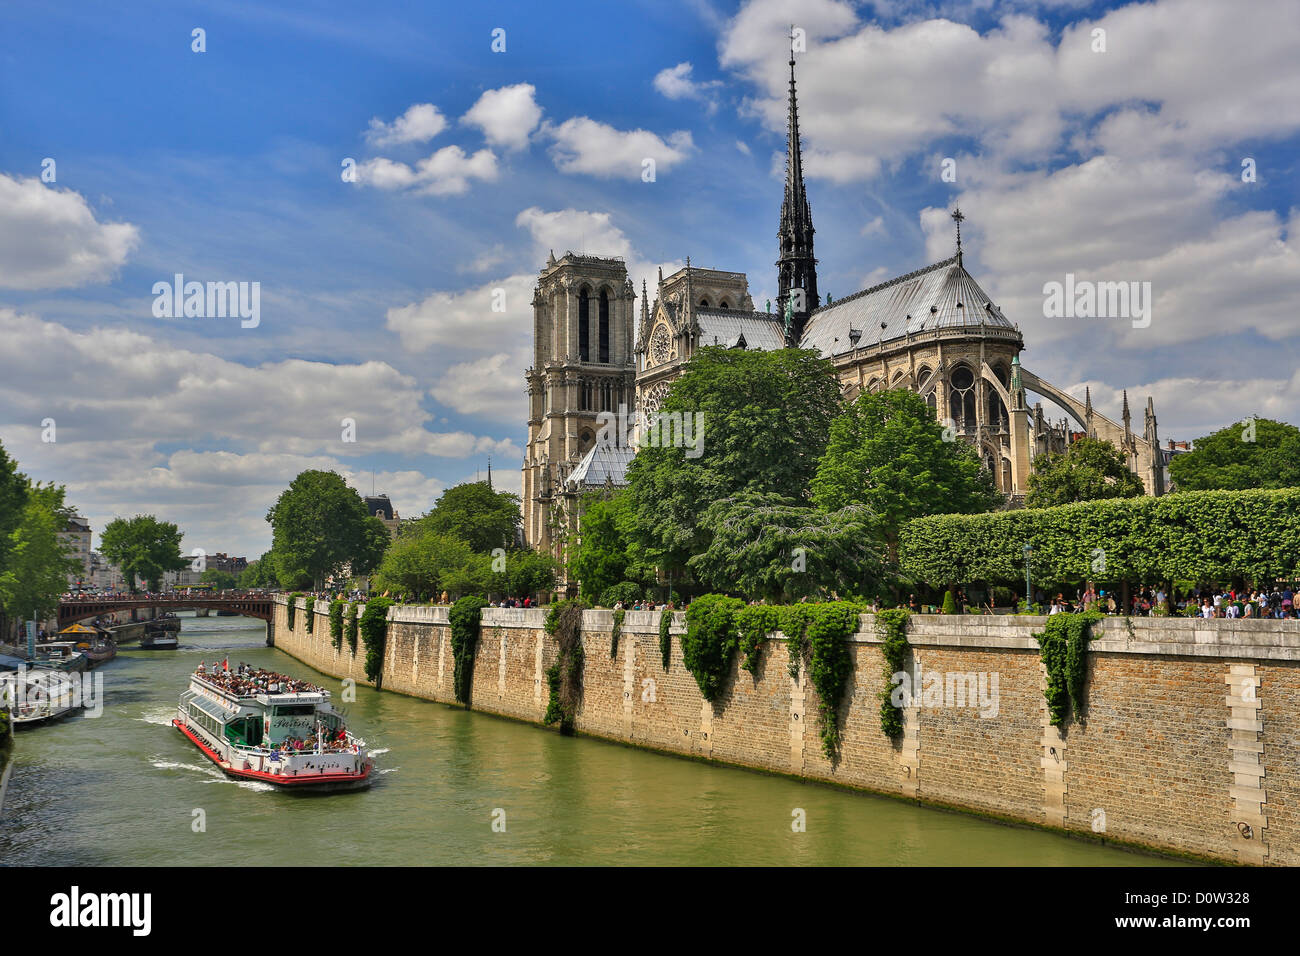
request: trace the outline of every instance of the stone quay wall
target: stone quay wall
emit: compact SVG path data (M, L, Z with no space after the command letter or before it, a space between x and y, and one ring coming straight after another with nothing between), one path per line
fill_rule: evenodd
M1226 862L1257 865L1300 865L1300 621L1108 618L1095 628L1088 661L1086 706L1060 729L1050 726L1043 693L1046 679L1034 635L1046 618L1023 616L914 616L908 629L910 677L922 671L921 690L936 672L956 689L973 689L982 680L997 713L952 693L937 703L923 694L906 709L902 739L887 738L880 729L880 692L890 686L871 614L849 639L853 667L839 708L842 742L837 763L822 755L817 695L804 669L792 679L784 639L766 641L756 677L736 666L717 704L706 702L682 660L683 614L675 615L670 665L662 667L657 612L626 611L616 654L611 656L612 611L593 610L583 613L583 694L575 730L631 745L877 792L1114 842ZM540 724L549 699L545 672L557 657L556 641L544 632L542 609L483 609L469 705L474 709ZM454 705L452 653L446 607L392 607L382 676L383 689ZM275 646L323 673L364 683L364 645L332 647L325 602L316 602L313 633L307 634L301 608L291 632L284 598L279 599L273 629Z

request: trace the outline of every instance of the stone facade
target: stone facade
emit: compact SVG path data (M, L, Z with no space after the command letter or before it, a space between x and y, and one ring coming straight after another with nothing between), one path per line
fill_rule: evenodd
M841 706L841 758L833 765L820 750L817 697L805 674L790 678L785 644L780 638L766 642L757 675L735 669L718 704L706 703L682 661L680 641L674 636L670 668L663 669L658 644L658 612L626 612L616 656L610 657L612 612L585 612L583 691L577 731L633 745L883 793L1122 843L1241 864L1300 865L1300 778L1292 746L1300 731L1300 621L1107 618L1091 645L1085 712L1060 729L1050 726L1043 694L1045 679L1033 635L1045 618L917 616L909 629L909 674L997 675L996 716L981 716L977 707L915 705L904 710L905 736L894 742L880 733L878 693L887 686L878 639L869 614L850 641L854 666ZM472 708L539 724L547 704L545 672L557 656L555 642L543 632L543 610L485 609L473 677ZM452 663L447 608L392 608L382 681L384 689L452 704ZM364 683L364 648L331 647L326 602L318 602L313 633L288 629L284 603L277 604L274 645L322 672Z

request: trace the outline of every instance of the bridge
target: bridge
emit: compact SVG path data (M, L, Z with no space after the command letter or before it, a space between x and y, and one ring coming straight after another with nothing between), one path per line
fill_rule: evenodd
M129 594L80 598L60 601L58 608L58 622L60 629L78 621L117 611L151 608L173 611L199 609L228 610L244 616L271 621L273 612L273 597L269 595L186 595L169 593L155 596Z

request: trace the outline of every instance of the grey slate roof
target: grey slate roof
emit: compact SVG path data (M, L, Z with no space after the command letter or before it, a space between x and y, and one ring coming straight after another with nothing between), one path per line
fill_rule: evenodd
M990 298L954 256L920 270L893 279L822 307L812 313L801 339L801 347L817 349L826 358L852 349L850 329L860 330L859 348L890 341L914 333L944 328L991 326L1012 330L1014 326L996 306L989 306Z
M626 470L634 455L633 449L620 445L611 445L598 442L595 446L584 456L567 478L565 483L571 489L576 490L583 486L590 488L604 486L608 480L617 486L626 484Z
M778 318L766 312L746 312L734 310L696 308L695 317L700 330L698 345L702 347L717 344L735 348L742 334L747 349L776 350L784 348L784 326Z

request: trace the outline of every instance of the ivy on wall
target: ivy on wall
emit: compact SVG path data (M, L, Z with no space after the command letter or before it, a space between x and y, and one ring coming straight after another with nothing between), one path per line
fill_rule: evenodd
M305 618L305 633L312 634L314 629L315 609L315 597L309 596L306 601L304 610Z
M343 616L346 603L342 598L335 598L329 606L329 623L331 642L332 646L337 650L341 648L343 633Z
M735 617L739 638L738 649L743 656L741 666L753 676L757 677L759 657L762 647L769 635L780 627L780 613L778 608L770 605L750 605L737 610Z
M470 702L470 691L472 684L474 657L477 645L482 608L488 603L485 599L475 596L465 596L456 601L448 611L451 635L451 643L454 665L453 683L456 700L468 706Z
M851 602L841 601L811 605L796 605L791 608L804 607L811 609L805 633L809 664L808 671L819 698L819 711L822 748L827 758L833 761L837 759L840 741L838 710L844 688L852 668L852 658L847 640L857 629L862 606Z
M613 623L611 635L610 656L612 660L617 657L618 646L621 633L621 629L625 614L624 609L620 608L613 611Z
M875 629L882 642L884 688L880 693L880 720L882 733L891 738L900 736L903 732L902 709L893 703L892 690L895 685L894 675L905 671L909 643L906 636L910 615L906 609L888 609L875 612Z
M366 652L364 668L367 679L373 682L378 690L381 686L383 662L386 644L387 618L388 609L396 602L387 598L372 598L367 601L359 622L359 629Z
M1086 658L1092 625L1104 617L1098 612L1087 611L1079 613L1059 613L1049 616L1043 632L1033 635L1040 646L1041 659L1047 672L1047 683L1044 693L1050 713L1050 724L1059 727L1063 726L1070 711L1078 715L1082 709L1086 677Z
M711 702L717 701L730 670L739 643L736 622L736 613L745 606L742 600L710 593L694 600L686 610L686 632L681 639L685 666L695 679L705 699Z
M665 672L669 669L671 658L671 639L670 630L674 613L664 609L660 615L659 626L659 645L661 653L662 665Z
M549 725L558 722L562 733L571 735L578 709L581 703L584 654L581 639L582 619L586 604L579 599L568 599L551 607L545 621L545 630L557 639L558 651L556 659L546 673L549 692L548 706L544 716L544 724Z
M344 619L344 634L350 647L351 652L355 654L358 642L358 605L354 603L348 605Z
M294 592L288 596L288 602L286 611L287 617L287 627L289 631L293 631L297 606L297 600L303 597L302 592Z

